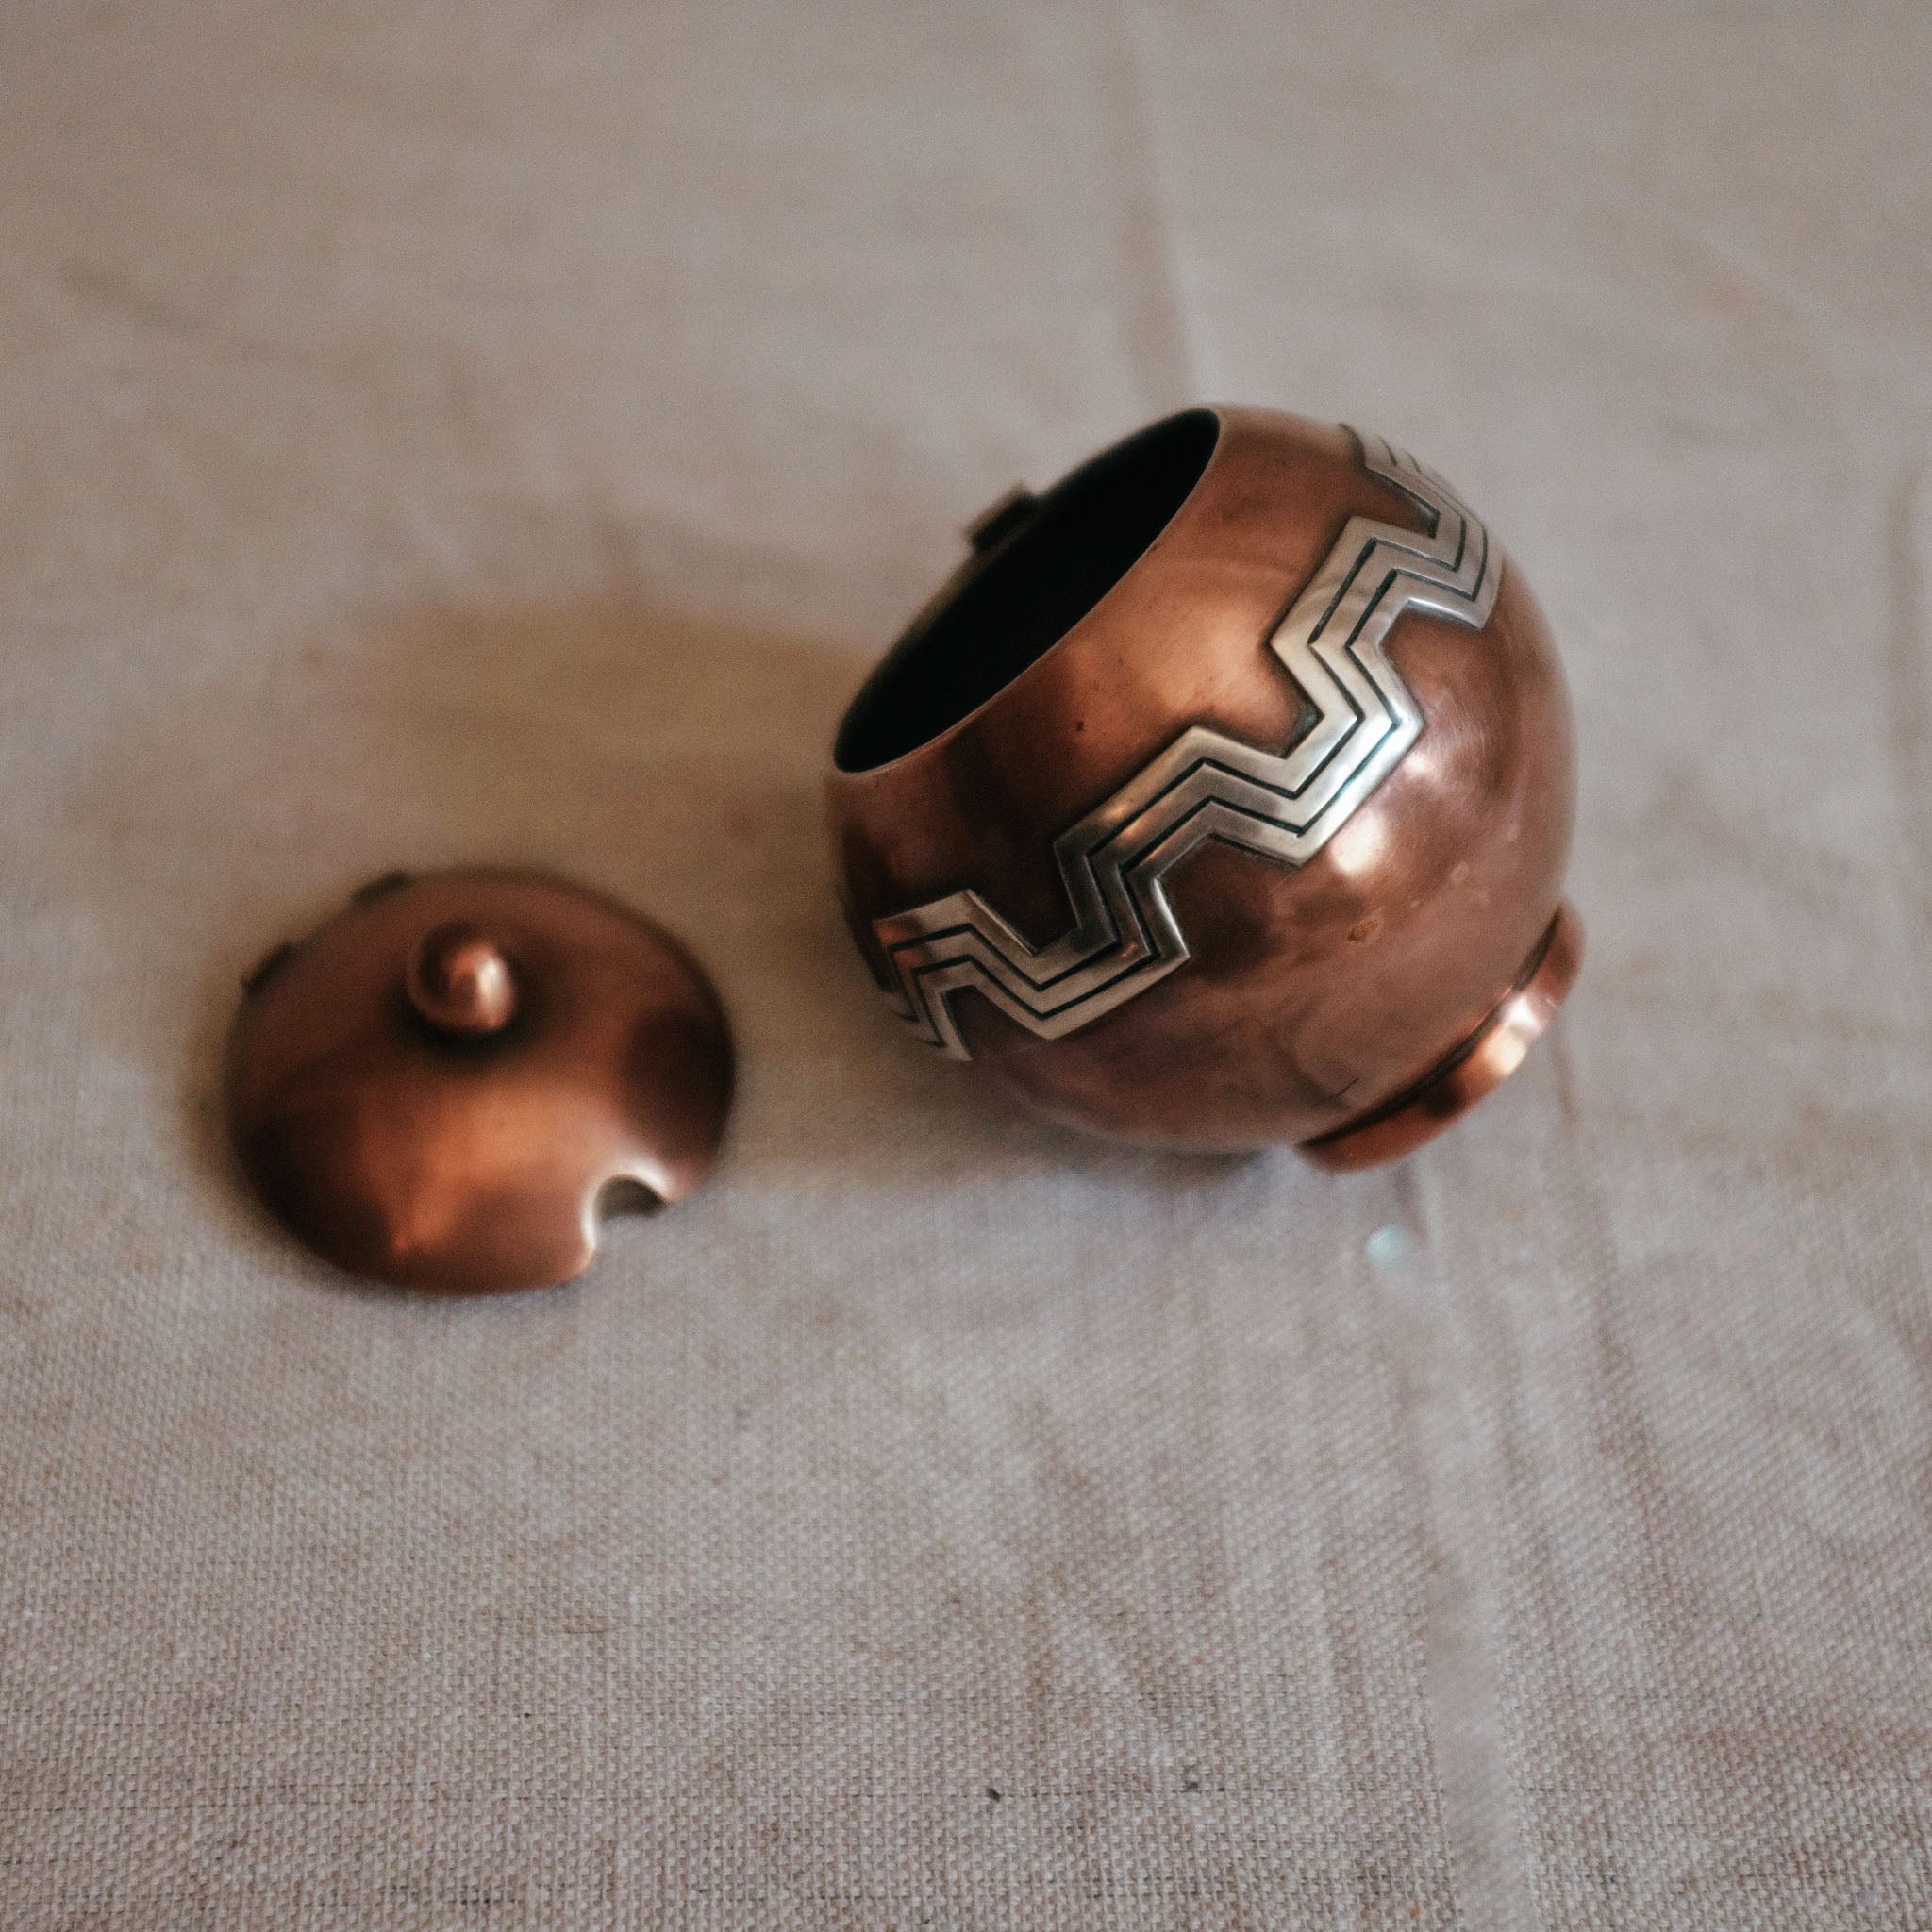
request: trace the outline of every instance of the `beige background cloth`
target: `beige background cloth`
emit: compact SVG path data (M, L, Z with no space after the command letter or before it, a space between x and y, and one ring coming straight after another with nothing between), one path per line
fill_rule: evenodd
M554 5L27 5L0 23L0 1925L9 1927L1921 1927L1932 1925L1932 12L1923 6ZM1113 1150L1025 1121L897 1036L849 950L829 893L816 789L841 703L989 497L1198 396L1263 401L1378 427L1455 477L1533 579L1567 652L1585 750L1574 891L1591 933L1587 974L1557 1032L1470 1123L1400 1168L1337 1181L1279 1154L1229 1164ZM697 1203L616 1232L580 1286L503 1304L442 1306L352 1290L265 1223L231 1175L212 1096L238 972L379 870L464 858L555 864L658 912L709 961L738 1021L746 1079L729 1161Z

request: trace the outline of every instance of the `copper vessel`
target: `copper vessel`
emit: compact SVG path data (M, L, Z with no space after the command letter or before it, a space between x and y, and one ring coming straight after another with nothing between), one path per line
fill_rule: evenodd
M352 1274L436 1292L495 1292L554 1285L577 1274L595 1255L602 1211L682 1199L701 1183L717 1154L733 1093L733 1051L724 1013L706 975L670 934L610 900L541 874L477 869L381 878L306 941L275 949L249 977L228 1046L225 1087L227 1119L240 1160L265 1203L299 1239Z
M1570 706L1548 628L1522 575L1442 478L1376 438L1263 409L1226 407L1174 415L1095 457L1041 496L1013 491L968 531L973 552L858 692L836 741L828 808L849 920L882 991L915 1033L1062 1122L1142 1141L1215 1150L1289 1142L1330 1169L1369 1165L1416 1147L1508 1075L1555 1014L1578 971L1581 928L1560 895L1575 793Z

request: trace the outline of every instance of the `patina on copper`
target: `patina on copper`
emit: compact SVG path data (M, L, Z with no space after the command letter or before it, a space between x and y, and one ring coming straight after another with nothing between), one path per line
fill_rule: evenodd
M1172 417L1104 453L1038 498L1015 491L969 533L974 549L853 701L836 744L829 809L851 924L883 987L913 1026L1058 1120L1144 1141L1229 1150L1288 1141L1330 1169L1367 1165L1417 1146L1510 1073L1568 992L1580 958L1580 926L1560 900L1575 791L1570 708L1549 631L1520 573L1447 484L1376 439L1269 411L1224 408Z
M712 987L686 951L663 930L608 899L528 871L466 870L382 879L307 940L278 949L250 976L230 1040L225 1076L226 1116L242 1164L267 1205L300 1240L353 1274L402 1286L457 1294L554 1286L581 1273L596 1252L600 1210L680 1200L698 1187L716 1157L732 1097L734 1067L729 1029Z

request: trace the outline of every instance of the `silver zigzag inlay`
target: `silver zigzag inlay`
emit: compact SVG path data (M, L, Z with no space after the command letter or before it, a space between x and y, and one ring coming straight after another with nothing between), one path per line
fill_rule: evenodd
M1484 526L1438 475L1380 439L1355 432L1367 471L1401 491L1434 519L1426 533L1354 516L1269 639L1270 648L1316 709L1316 721L1280 756L1197 725L1186 730L1104 803L1056 839L1053 852L1074 919L1071 931L1039 951L971 889L874 922L874 930L892 972L888 997L921 1038L957 1058L969 1058L950 1005L951 994L972 987L1036 1036L1058 1039L1117 1008L1185 962L1190 953L1166 894L1165 875L1203 841L1218 840L1291 868L1313 858L1403 757L1423 728L1419 708L1382 648L1391 625L1410 608L1485 626L1501 579L1501 560Z

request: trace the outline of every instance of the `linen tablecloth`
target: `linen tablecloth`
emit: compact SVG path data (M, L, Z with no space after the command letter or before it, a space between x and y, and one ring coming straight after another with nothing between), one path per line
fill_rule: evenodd
M0 1915L4 1927L1926 1927L1932 1920L1932 10L1892 6L1128 5L25 4L0 19ZM849 947L832 899L817 791L841 705L989 499L1194 398L1257 401L1376 428L1453 476L1533 582L1566 653L1583 750L1574 895L1590 931L1581 988L1520 1074L1447 1138L1392 1169L1335 1180L1282 1153L1226 1162L1120 1150L1032 1123L899 1036ZM470 858L556 866L665 919L710 963L736 1021L745 1077L728 1158L694 1203L617 1226L584 1281L535 1297L448 1305L355 1289L283 1239L237 1183L216 1103L238 974L380 871Z

